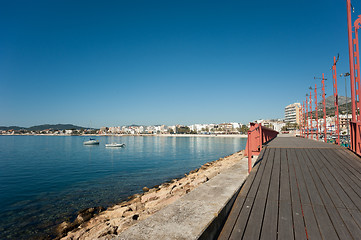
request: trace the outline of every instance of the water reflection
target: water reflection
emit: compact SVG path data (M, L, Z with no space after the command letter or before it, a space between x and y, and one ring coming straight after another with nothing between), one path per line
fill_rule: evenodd
M3 216L0 223L0 239L27 239L34 234L47 234L51 232L51 227L77 212L78 210L98 205L107 206L120 201L130 195L141 191L142 187L146 186L151 187L173 178L179 177L205 163L244 149L246 140L237 138L191 137L173 137L131 136L127 137L111 136L95 137L100 141L99 145L92 146L82 145L86 138L79 136L0 136L0 189L2 193L0 199L3 209ZM106 148L104 144L113 142L126 143L126 148ZM22 222L21 226L17 223Z

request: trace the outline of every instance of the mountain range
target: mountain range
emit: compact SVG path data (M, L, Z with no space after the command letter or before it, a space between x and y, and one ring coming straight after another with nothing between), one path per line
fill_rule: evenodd
M351 102L351 98L343 96L338 96L338 102L339 106L344 105ZM333 96L329 96L325 99L326 107L327 108L333 108L334 106L334 96L332 95ZM323 107L322 98L318 98L318 107L319 109Z
M47 129L61 130L74 129L81 129L86 127L83 127L70 124L54 124L56 125L48 124L44 124L42 125L38 125L26 128L27 127L14 126L10 126L8 127L4 126L0 126L0 130L9 130L11 129L16 130L20 130L22 129L30 131L41 131Z

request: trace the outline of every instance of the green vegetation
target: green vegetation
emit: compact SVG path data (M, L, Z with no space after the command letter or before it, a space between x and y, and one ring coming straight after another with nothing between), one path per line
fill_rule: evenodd
M299 125L296 123L286 123L286 125L282 127L281 131L287 131L299 129Z
M242 134L247 134L247 133L249 129L246 125L243 125L239 128L236 129Z
M179 134L190 134L191 132L190 128L187 126L179 126L181 127L176 127L176 133Z

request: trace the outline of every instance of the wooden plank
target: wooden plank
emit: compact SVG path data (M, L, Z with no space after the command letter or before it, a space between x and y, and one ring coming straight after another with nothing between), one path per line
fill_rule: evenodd
M308 161L307 164L311 174L325 207L333 226L332 226L336 231L338 238L347 240L352 238L339 213L335 207L325 187L318 174L318 172L311 161ZM313 149L305 149L306 153L314 159L318 157L314 154L315 150Z
M307 191L306 185L301 169L300 164L298 159L301 157L299 150L300 149L295 149L295 153L296 157L294 163L294 168L297 180L299 194L301 202L301 204L309 204L310 206L311 202Z
M333 176L345 191L355 205L358 209L359 210L361 210L361 201L360 197L354 190L355 186L350 186L348 181L350 181L350 180L347 175L346 176L342 170L343 169L335 168L333 167L331 161L333 157L332 158L332 154L325 152L320 149L318 151L326 158L321 158L324 163L324 164L330 171Z
M354 153L348 149L344 148L343 148L338 152L341 156L342 154L341 158L351 159L353 161L345 161L352 167L358 169L358 170L361 174L361 158Z
M295 239L307 239L305 228L305 224L303 216L303 213L301 205L301 201L300 199L298 186L295 168L295 161L297 161L295 151L295 149L289 149L288 152L289 171L290 177L290 181L291 197L292 205L293 223L294 233Z
M281 149L281 161L280 184L280 198L279 207L278 230L278 239L294 239L293 226L292 208L291 203L291 193L289 181L290 181L289 176L289 169L288 162L287 149Z
M337 209L340 214L341 218L342 218L344 223L349 231L353 238L354 239L359 239L361 235L361 231L360 226L356 223L361 223L361 221L355 221L355 219L351 213L350 215L350 211L353 212L353 211L357 214L359 215L361 213L357 210L350 210L342 208L339 208Z
M315 167L318 171L320 178L326 188L329 195L335 205L337 210L341 217L343 222L346 226L353 238L357 240L357 236L361 236L360 228L357 224L357 222L361 222L361 216L359 221L350 214L351 211L353 211L357 214L360 214L360 211L356 210L348 209L347 210L345 205L339 197L344 197L343 201L348 203L355 207L352 202L342 190L335 180L332 176L324 166L321 168L320 162L319 164L317 160L311 163L313 163ZM317 150L312 153L319 159L324 158ZM334 186L338 190L339 196L334 189ZM331 212L332 210L328 211Z
M243 235L248 222L249 216L253 206L255 197L257 193L261 179L262 178L265 167L269 153L269 149L267 148L264 154L263 160L261 161L255 177L250 188L246 197L244 195L245 200L239 215L237 219L229 239L241 239Z
M271 149L269 155L265 164L265 168L262 177L260 185L255 199L254 205L250 214L249 218L244 234L243 239L258 239L261 231L264 214L266 203L267 196L269 189L270 179L272 171L273 164L274 158L274 149Z
M256 196L263 173L265 166L266 163L268 159L268 157L270 150L271 149L267 148L264 154L263 160L260 163L260 165L255 178L254 179L251 187L248 192L247 197L253 198Z
M313 165L316 170L317 168L318 175L320 178L327 191L335 206L336 207L344 208L346 207L342 200L340 198L331 182L330 182L326 176L330 176L328 173L328 172L327 168L326 170L322 162L320 162L319 158L321 157L317 154L320 154L316 151L313 151L312 154L314 154L317 160L311 162Z
M243 206L235 224L231 234L229 238L231 240L237 240L242 239L243 234L245 230L246 224L247 226L248 217L251 211L253 205L254 199L252 198L246 198Z
M306 164L307 161L315 161L315 159L309 159L309 158L305 152L304 150L299 150L301 156L303 156L299 158L301 168L305 181L307 190L309 194L310 199L313 206L316 205L321 205L323 204L321 199L314 184L313 180L307 167Z
M355 159L355 156L351 156L345 152L349 150L344 149L340 149L342 150L335 151L336 153L342 161L339 162L348 169L361 181L361 163L359 159ZM345 160L346 159L348 160Z
M302 150L301 152L303 155L303 163L301 163L303 172L306 179L307 184L307 188L309 193L315 217L319 227L320 232L324 239L338 239L337 234L332 224L332 222L328 215L322 200L319 192L313 179L309 168L307 163L310 161L315 161L316 159L311 155L307 154L306 150Z
M218 238L220 240L224 240L229 239L230 236L234 227L236 221L240 213L242 208L245 201L245 199L251 186L256 175L259 165L258 163L256 166L252 168L252 170L247 178L238 195L234 203L220 234ZM258 158L263 158L264 153L265 151L265 147L260 154Z
M324 178L330 183L330 186L327 188L329 193L333 190L336 192L332 196L332 197L336 206L337 207L341 207L345 206L346 208L353 209L357 209L356 205L353 202L346 193L345 191L335 178L333 176L322 160L324 157L317 149L314 153L318 156L317 161L313 161L318 165L318 170L324 174ZM337 201L339 198L342 204L342 205Z
M349 211L351 214L353 218L358 225L361 230L361 212L357 210L351 209L349 209ZM361 234L360 234L357 236L361 236Z
M277 235L278 209L279 183L280 163L280 149L275 149L274 161L273 166L269 189L266 206L265 212L260 239L270 240L277 239Z
M318 225L314 216L314 214L313 210L311 206L307 204L308 205L302 205L304 216L305 223L308 239L322 239L318 226Z
M311 202L303 202L302 196L300 193L301 199L301 205L303 212L304 220L308 239L321 239L321 235L311 204ZM296 153L297 161L295 161L296 165L296 170L297 178L299 185L299 186L304 185L306 189L305 190L308 197L308 191L306 185L305 177L304 177L301 169L301 165L304 163L303 156L301 153L302 149L298 149L294 152ZM298 168L301 173L297 173L297 168Z
M333 160L333 166L340 171L342 171L350 180L354 182L354 183L349 185L356 187L354 189L359 196L361 196L361 174L357 171L358 167L352 166L348 164L354 162L354 160L343 155L338 152L341 152L337 150L333 150L329 155L331 160Z

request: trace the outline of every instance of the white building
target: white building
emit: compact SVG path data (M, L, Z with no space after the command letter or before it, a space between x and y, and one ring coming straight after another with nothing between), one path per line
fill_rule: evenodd
M285 122L288 123L295 123L299 124L300 123L301 109L301 104L299 103L294 103L285 107Z

